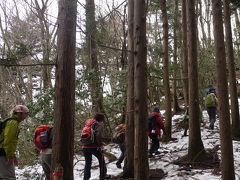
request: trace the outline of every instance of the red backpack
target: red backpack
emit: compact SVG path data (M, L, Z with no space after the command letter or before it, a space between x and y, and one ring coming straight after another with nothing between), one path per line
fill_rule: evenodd
M52 139L53 135L52 131L52 127L51 127L47 125L41 125L39 126L35 129L34 142L35 145L38 150L43 150L47 148L50 148L52 145Z
M80 142L81 141L83 145L87 145L92 144L95 142L95 136L98 122L97 124L97 121L94 119L90 119L85 122L85 126L82 131L81 134L81 138Z

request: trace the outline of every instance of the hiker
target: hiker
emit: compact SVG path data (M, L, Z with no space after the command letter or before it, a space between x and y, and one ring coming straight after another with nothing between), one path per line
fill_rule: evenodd
M47 180L51 180L51 167L52 149L53 130L53 127L46 125L40 125L35 129L34 142L35 145L38 150L40 150L40 158L42 167Z
M126 125L125 124L121 124L119 125L115 128L112 140L112 142L118 144L119 148L121 152L121 154L118 159L116 163L117 168L122 168L121 164L126 156L125 138L125 136Z
M184 114L183 120L184 124L184 132L183 136L187 136L187 132L189 128L189 108L187 108Z
M15 165L18 165L18 161L16 156L15 154L17 146L18 139L18 135L20 131L19 126L20 122L27 118L29 111L29 110L26 106L22 105L16 105L12 110L12 116L6 121L5 122L5 126L0 135L0 179L8 179L14 180L16 179L15 170Z
M149 115L148 120L148 133L150 140L151 138L151 143L149 153L149 157L153 157L153 152L156 155L161 153L158 151L159 145L159 138L161 135L161 128L165 134L165 127L163 122L163 118L160 115L160 111L158 107L156 107L152 110L154 111Z
M187 132L189 128L189 109L188 106L185 112L183 117L184 129L184 133L182 137L187 136L188 136L187 133ZM202 109L200 105L199 106L199 121L200 123L203 122L202 119Z
M210 125L210 129L214 130L212 129L214 129L214 124L216 120L217 109L217 105L218 101L215 92L216 94L215 90L212 89L212 91L210 88L209 93L206 97L205 100L205 104L209 118Z
M92 154L93 155L97 158L99 162L100 172L100 180L107 179L110 177L107 174L107 170L104 157L103 148L104 143L103 142L103 136L104 124L103 124L105 117L104 119L104 114L100 113L96 113L96 114L93 119L90 119L85 122L85 127L89 125L92 127L95 132L93 135L94 137L90 138L95 140L94 141L90 143L84 143L82 140L83 146L83 151L85 159L84 176L83 180L89 180L91 176ZM83 134L82 132L82 136L84 136Z

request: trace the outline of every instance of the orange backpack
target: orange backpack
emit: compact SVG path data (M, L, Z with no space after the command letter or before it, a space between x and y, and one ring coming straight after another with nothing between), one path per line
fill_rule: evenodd
M53 135L52 131L52 127L51 127L47 125L41 125L39 126L35 129L34 142L35 145L38 150L43 150L47 148L51 148L52 144L52 139Z
M114 144L115 143L120 144L124 143L125 139L125 134L126 126L125 124L121 124L117 126L114 131L112 140Z

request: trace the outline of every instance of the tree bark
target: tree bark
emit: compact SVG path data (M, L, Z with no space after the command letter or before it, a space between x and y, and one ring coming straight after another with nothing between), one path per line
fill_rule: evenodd
M147 64L146 57L147 53L146 40L146 8L145 1L134 0L134 93L135 101L134 99L135 111L135 138L134 155L134 179L139 180L147 180L149 176L148 151L147 123L146 122L148 114L147 107Z
M180 1L176 0L175 1L175 5L174 26L174 31L173 29L174 36L173 34L174 42L174 50L173 54L174 64L175 69L174 67L173 78L174 76L173 85L173 107L174 113L181 111L181 107L180 109L178 102L177 89L177 80L176 80L178 72L177 67L178 61L177 63L178 46L178 42L177 31L179 31L178 26L179 28L179 21L178 16L179 18L178 2Z
M230 104L231 110L232 130L232 134L234 139L239 139L240 137L240 131L239 112L238 100L237 91L236 78L235 65L234 58L233 45L232 38L231 25L231 21L230 17L231 17L229 5L229 1L224 0L224 14L225 26L226 42L228 69L229 74L228 79L229 77L230 96L231 103Z
M63 167L63 179L74 180L73 171L73 166L74 144L74 122L75 90L75 63L76 29L77 0L59 0L59 12L58 19L59 21L58 28L57 51L58 55L56 71L56 91L55 112L54 116L55 124L53 143L52 169L55 169L59 165Z
M89 69L90 75L89 73L90 78L89 85L90 85L91 95L93 107L94 112L100 112L104 113L103 101L102 90L101 80L100 76L98 58L97 60L96 36L97 28L96 30L95 13L95 5L94 0L86 0L86 35L87 51L89 63Z
M188 57L187 40L187 24L186 7L186 0L182 0L182 31L183 35L182 52L183 53L182 56L183 66L182 70L183 82L184 98L185 102L185 106L188 107L189 102L188 83Z
M128 52L128 74L127 95L127 103L126 124L126 132L125 136L126 136L125 140L126 148L126 163L123 170L123 176L126 178L133 178L134 176L134 124L134 52L134 44L133 29L134 21L133 23L134 17L134 0L128 0L128 50L131 52Z
M213 14L213 25L214 35L215 49L216 59L217 81L217 88L219 103L219 110L220 128L220 132L221 154L221 163L222 179L225 180L230 180L228 179L235 180L234 165L233 154L232 137L230 129L231 129L230 122L229 104L228 93L227 83L226 62L226 58L224 42L223 24L222 15L222 5L221 0L212 0Z
M189 91L189 140L188 155L189 161L197 161L201 159L202 155L206 154L205 153L205 151L201 137L200 125L199 114L199 107L198 86L198 73L197 52L197 28L196 24L195 7L195 1L193 0L187 0L187 26L188 54L188 60L189 58L188 67Z
M163 51L164 55L163 60L163 79L164 83L165 99L165 123L166 135L168 139L171 139L172 120L171 104L170 90L169 81L169 66L168 47L168 21L166 5L166 0L160 0L160 5L162 13L163 29Z

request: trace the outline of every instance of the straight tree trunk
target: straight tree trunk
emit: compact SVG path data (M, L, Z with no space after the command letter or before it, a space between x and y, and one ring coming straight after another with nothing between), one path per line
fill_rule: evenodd
M240 37L240 24L239 17L237 12L237 8L234 13L235 19L236 29L237 29L235 34L236 38L236 42L237 52L237 59L236 57L237 61L237 64L239 64L240 58L239 59L240 55L240 48L239 43L240 45L239 41L240 43L239 35Z
M187 40L187 23L186 6L186 0L182 0L182 32L183 36L182 49L183 69L182 67L183 84L184 94L185 106L188 107L189 101L188 84L188 57Z
M126 136L125 140L126 150L126 163L123 170L123 176L126 178L133 178L134 176L134 52L134 46L133 29L134 21L133 23L134 13L134 0L128 0L128 50L131 52L128 52L128 74L127 95L127 102L126 123L126 132L125 136Z
M93 107L94 112L100 112L104 113L103 102L102 89L100 76L98 58L97 60L96 36L96 32L97 32L96 28L95 13L95 4L94 0L86 0L86 35L87 51L89 63L89 72L90 72L89 76L91 76L90 79L89 83L90 87L92 101Z
M201 159L202 155L205 155L205 151L202 140L201 139L200 122L199 115L199 107L198 86L198 72L197 51L197 28L196 24L195 7L195 1L193 0L187 0L187 28L188 52L188 56L189 60L188 64L188 68L189 90L189 138L188 157L189 161L193 162Z
M232 134L234 139L240 139L240 129L239 110L238 101L237 90L236 79L235 64L234 59L233 44L232 40L231 21L231 17L229 5L229 1L224 0L224 15L225 25L226 43L227 55L229 78L230 91L231 109L232 130Z
M175 8L174 23L174 31L173 29L174 37L174 50L173 54L174 64L175 68L173 74L174 78L173 83L173 105L174 113L177 112L181 111L181 108L179 107L177 95L177 72L178 74L177 65L177 60L178 46L178 42L177 31L179 31L178 27L179 23L178 18L179 15L178 4L179 1L178 0L174 0L175 4Z
M228 93L227 83L226 62L226 58L224 42L223 24L222 15L222 4L221 0L212 0L213 14L213 28L214 32L215 52L216 59L217 81L217 88L219 103L220 128L220 132L221 154L221 162L222 180L235 180L234 166L233 153L232 138L230 122L229 104Z
M165 96L165 121L166 135L168 139L171 139L172 120L171 104L170 90L169 81L169 66L168 47L168 21L166 5L166 0L160 0L160 5L162 13L163 29L163 51L164 55L163 60L163 76Z
M50 63L50 38L49 25L46 18L45 18L47 11L46 13L46 8L48 5L48 0L44 1L42 1L42 9L40 6L37 0L35 0L35 5L36 5L35 9L36 9L39 20L39 23L41 27L41 46L43 51L43 55L42 60L43 58L43 63L46 64ZM43 91L45 91L50 88L52 87L51 82L51 68L48 66L43 66L43 70L42 74L43 80Z
M74 144L74 123L75 89L75 56L76 34L76 24L77 2L76 0L59 0L59 10L58 19L59 21L58 26L57 53L58 55L56 71L56 91L55 112L54 116L55 124L53 143L52 169L55 169L57 167L62 166L64 171L63 175L63 179L68 180L74 180L73 171L73 166Z
M146 121L148 116L147 105L147 64L146 57L147 53L146 40L146 8L145 1L134 0L134 30L133 28L134 36L134 95L135 99L134 101L135 111L134 116L135 114L135 135L134 158L134 179L139 180L148 180L149 176L148 151L148 144L147 125Z

